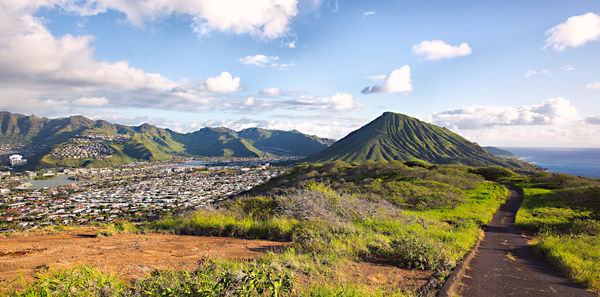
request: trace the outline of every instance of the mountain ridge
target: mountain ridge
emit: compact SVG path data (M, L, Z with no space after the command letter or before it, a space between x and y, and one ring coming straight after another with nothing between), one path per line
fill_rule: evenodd
M92 120L80 115L52 119L48 118L0 111L0 144L12 144L35 148L35 152L28 156L33 168L57 166L110 166L138 160L167 160L174 156L189 156L261 157L267 152L282 155L307 156L325 148L331 140L304 134L297 131L288 131L259 129L263 135L256 139L245 139L238 134L247 130L235 131L225 127L206 127L193 132L183 133L151 125L146 123L136 126L114 124L104 120ZM90 143L101 143L109 147L93 158L78 158L78 155L72 156L72 152L90 145ZM262 148L271 148L271 151L263 151L254 146L255 142L269 145ZM294 139L295 145L287 142L290 137ZM73 141L74 139L88 139L84 140ZM270 139L272 135L277 137Z

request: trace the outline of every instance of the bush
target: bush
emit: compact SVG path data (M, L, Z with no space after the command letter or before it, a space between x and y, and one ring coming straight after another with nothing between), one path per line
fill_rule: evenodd
M409 167L420 167L428 169L432 167L433 166L429 163L425 161L421 160L408 160L410 161L405 161L403 164Z
M448 268L450 262L443 251L443 246L428 239L423 236L410 233L391 240L387 246L370 246L371 252L376 255L384 258L404 268L412 268L426 270L442 270Z
M486 180L498 181L507 178L519 176L516 173L508 169L498 166L491 166L489 167L483 167L470 169L469 172L483 176Z

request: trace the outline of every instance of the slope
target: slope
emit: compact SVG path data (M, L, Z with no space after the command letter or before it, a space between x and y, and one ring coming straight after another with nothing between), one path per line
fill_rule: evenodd
M306 162L320 162L338 160L349 162L360 162L368 160L376 161L407 160L419 159L434 163L445 164L454 163L472 166L490 166L494 165L522 169L535 169L535 166L513 159L503 159L494 156L476 144L445 128L439 127L402 114L384 112L381 116L359 129L351 133L323 151L307 158Z
M258 128L247 128L236 133L240 136L245 139L256 148L264 152L281 155L308 156L319 152L328 147L329 139L324 139L311 135L307 135L295 130L291 131L269 130Z

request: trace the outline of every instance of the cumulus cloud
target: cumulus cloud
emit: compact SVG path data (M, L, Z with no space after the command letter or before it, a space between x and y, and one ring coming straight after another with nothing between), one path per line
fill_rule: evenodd
M354 99L352 95L344 93L337 93L333 96L313 97L307 97L307 96L280 101L272 101L268 103L280 107L286 106L286 109L305 110L322 110L345 111L349 111L354 110L362 106L361 104Z
M283 70L290 68L297 64L294 62L284 63L280 63L276 62L280 59L278 56L268 56L260 54L251 56L247 56L239 59L239 63L246 65L252 65L260 67L266 67L264 66L274 67Z
M359 128L363 125L367 123L370 119L343 116L328 116L325 122L322 116L314 119L311 116L312 121L308 121L303 117L297 117L291 114L282 114L277 117L285 120L263 119L254 119L245 117L240 119L229 119L209 120L200 124L200 126L210 126L215 127L220 126L227 127L236 131L248 128L258 127L259 128L288 131L292 130L296 130L306 134L337 139L344 137L350 132Z
M543 100L541 104L520 106L521 107L476 105L432 114L423 120L448 128L473 141L486 145L523 146L533 147L537 146L564 147L598 147L600 143L600 131L596 125L600 125L600 117L594 116L582 117L575 108L568 100L560 97Z
M394 70L389 74L385 78L384 84L380 86L379 85L368 87L366 87L361 91L363 94L380 93L408 92L413 90L410 78L410 66L404 65L403 67Z
M466 56L471 54L472 50L468 44L464 42L457 46L453 46L448 44L443 41L439 40L433 40L431 41L422 41L421 43L413 45L412 50L416 55L423 56L427 60L432 60L449 59L461 56Z
M240 77L234 77L228 72L222 72L219 76L207 78L205 82L207 89L213 92L234 92L241 91L240 82Z
M261 96L262 95L278 96L282 93L281 92L280 88L270 87L268 88L266 88L260 91Z
M263 67L267 65L270 65L276 62L280 58L277 56L266 56L261 54L257 54L257 55L252 56L248 56L239 59L239 63L246 65L253 65Z
M435 113L431 115L431 121L438 125L464 130L465 129L481 129L486 127L514 125L546 125L574 123L582 119L575 107L570 104L570 101L561 97L545 99L540 105L528 105L519 107L501 106L475 105L454 110Z
M525 78L529 78L529 77L541 75L542 76L550 76L553 74L548 70L544 70L546 69L540 70L539 71L532 69L530 69L525 71L524 76Z
M86 101L73 102L81 97L96 98L111 98L111 103L122 106L168 108L204 109L214 102L211 94L206 91L202 82L194 83L181 83L173 81L158 74L149 73L129 65L127 61L108 62L99 60L94 56L93 37L88 35L81 36L65 35L57 39L46 29L42 20L31 15L40 7L25 1L6 1L0 3L5 8L0 10L0 97L4 108L21 111L40 106L46 99L59 100L80 104ZM103 100L96 100L97 105Z
M79 1L65 0L22 0L16 1L6 0L5 7L14 10L28 10L33 11L42 7L52 8L57 7L65 11L83 15L94 15L113 10L121 12L126 15L127 20L135 26L142 27L145 22L159 19L174 15L184 15L191 16L193 20L191 24L192 29L199 34L207 34L213 31L223 31L238 34L249 34L267 39L271 39L285 36L288 32L291 21L298 13L298 0L262 0L258 1L236 0L199 0L195 1L183 0L139 0L125 1L103 0L83 0Z
M600 88L600 82L596 82L594 83L590 83L586 85L585 89L586 91L590 91L599 90Z
M89 106L96 107L103 106L109 103L108 99L104 97L82 97L73 101L74 106L75 105L84 106Z
M588 42L597 40L600 36L600 15L591 12L586 14L570 17L564 22L548 30L545 34L549 36L546 41L544 48L551 47L557 51L562 51L569 47L576 47L581 46Z

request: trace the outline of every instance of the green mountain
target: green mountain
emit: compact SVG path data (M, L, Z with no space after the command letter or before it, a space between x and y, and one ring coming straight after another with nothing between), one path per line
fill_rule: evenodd
M212 128L207 127L192 133L184 134L174 134L176 139L183 144L187 153L196 155L207 156L223 156L228 157L232 156L241 157L261 157L264 153L250 144L248 141L242 138L234 131L224 127Z
M506 159L497 157L491 154L478 145L445 128L433 125L405 115L385 111L381 116L359 129L351 133L324 150L305 159L306 162L321 162L337 160L348 162L360 162L368 160L377 161L387 161L398 160L402 161L418 159L432 163L445 164L457 163L472 166L501 166L518 169L535 169L533 165L513 159Z
M180 133L146 124L138 126L130 126L114 124L101 120L94 121L82 116L74 116L63 118L51 119L6 112L0 112L0 145L17 147L27 156L31 168L62 166L111 166L138 160L167 160L175 156L214 156L261 157L266 152L283 155L292 155L307 156L325 148L333 141L307 135L295 131L283 131L259 129L248 129L238 132L225 128L204 128L191 133Z
M310 135L307 135L295 130L291 131L269 130L258 128L248 128L238 132L239 136L245 139L256 148L264 152L281 155L308 156L319 152L326 148L334 142L329 139L325 139Z

